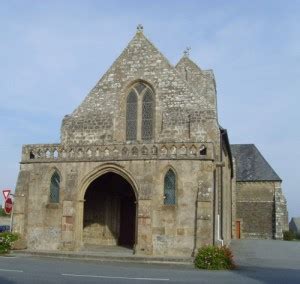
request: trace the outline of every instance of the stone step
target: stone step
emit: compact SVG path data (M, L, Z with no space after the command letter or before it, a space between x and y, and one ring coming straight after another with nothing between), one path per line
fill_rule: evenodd
M58 258L74 259L89 260L103 261L112 262L127 262L150 263L154 263L186 265L193 265L193 257L178 257L162 256L160 257L141 255L128 254L128 252L124 253L110 253L109 251L105 252L91 252L81 251L77 252L63 251L47 251L25 250L15 250L10 253L16 255L45 257Z

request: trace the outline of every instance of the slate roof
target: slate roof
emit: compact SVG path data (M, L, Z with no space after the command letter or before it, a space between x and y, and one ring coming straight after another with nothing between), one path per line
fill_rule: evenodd
M265 159L259 151L254 144L232 144L231 147L232 154L235 159L236 163L236 180L239 181L281 181L281 179Z
M290 230L291 230L298 234L300 233L300 217L293 217L290 222L289 225Z

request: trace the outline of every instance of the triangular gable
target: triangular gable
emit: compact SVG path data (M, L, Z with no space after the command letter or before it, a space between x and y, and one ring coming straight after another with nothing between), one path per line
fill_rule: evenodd
M201 110L209 109L209 105L206 98L199 98L191 86L182 78L178 72L151 42L146 38L142 32L137 32L136 34L113 64L95 86L77 109L75 109L71 116L76 116L85 115L90 112L98 112L102 105L106 104L105 100L111 100L111 104L102 111L114 112L113 107L118 103L114 103L117 97L130 82L141 79L146 81L153 85L158 94L161 98L162 106L170 104L174 99L174 107L181 106L194 109L197 104ZM180 98L180 102L169 94L181 94L184 99Z
M181 75L188 83L192 85L192 86L201 97L205 97L210 105L210 108L216 110L216 87L214 75L212 70L201 70L198 65L195 64L188 56L184 55L177 64L175 68L178 70Z

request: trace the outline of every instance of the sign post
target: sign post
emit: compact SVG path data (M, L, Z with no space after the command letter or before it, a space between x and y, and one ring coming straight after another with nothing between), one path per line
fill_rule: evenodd
M11 197L9 196L14 196L14 195L10 193L12 191L9 189L5 189L1 192L3 192L4 199L5 201L4 206L4 210L6 214L10 214L10 232L12 232L13 216L13 201Z
M12 200L9 196L8 200L9 198L11 201L10 217L10 231L12 234L13 226L13 201ZM12 195L11 193L10 195ZM8 206L9 208L9 205Z

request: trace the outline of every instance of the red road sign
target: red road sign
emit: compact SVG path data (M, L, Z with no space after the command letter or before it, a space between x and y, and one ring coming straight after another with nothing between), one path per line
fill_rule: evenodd
M13 206L13 203L11 198L9 197L5 200L5 204L4 209L6 214L10 214L12 210Z
M3 191L3 195L5 200L8 198L11 191L10 189L4 189Z

